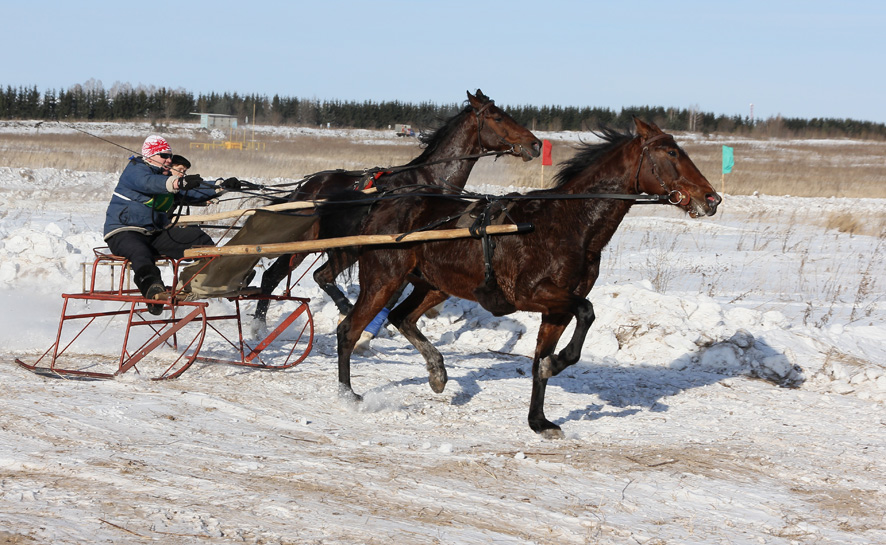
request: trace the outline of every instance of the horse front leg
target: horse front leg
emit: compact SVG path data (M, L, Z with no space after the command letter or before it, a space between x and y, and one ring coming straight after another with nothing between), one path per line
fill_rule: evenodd
M351 384L350 361L355 346L365 328L385 305L400 286L402 279L381 276L379 280L373 281L371 275L360 273L360 292L352 309L338 325L337 332L339 395L351 401L359 401L363 398L355 393ZM380 270L380 267L373 267L374 270Z
M528 418L530 428L547 439L556 439L563 438L564 434L559 426L549 421L544 414L544 400L548 377L542 372L543 364L553 353L557 343L570 320L571 316L557 315L542 315L542 321L539 327L536 350L533 361L532 372L533 381Z
M337 331L338 373L338 389L339 397L352 402L357 402L362 401L362 397L354 392L351 382L350 359L356 341L352 342L349 341L352 329L351 324L351 316L349 315L339 323Z
M429 378L429 384L435 393L442 393L448 380L443 358L441 354L417 327L417 321L427 310L446 300L448 296L444 293L438 290L431 289L427 286L414 286L413 290L407 298L393 309L388 317L389 320L420 353L425 360Z
M590 327L595 319L595 315L592 304L587 299L575 297L575 310L576 326L572 338L557 355L551 354L541 360L539 368L540 376L545 379L555 376L563 370L577 362L580 357L583 345Z

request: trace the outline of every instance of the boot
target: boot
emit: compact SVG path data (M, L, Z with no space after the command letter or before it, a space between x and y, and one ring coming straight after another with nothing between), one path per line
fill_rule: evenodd
M146 265L133 272L134 281L142 294L145 298L157 300L164 300L168 297L165 285L163 284L159 268L154 265ZM163 304L150 304L146 306L150 313L154 315L160 315L163 310Z
M154 300L167 300L169 296L165 286L161 283L155 283L148 287L146 295L146 298ZM160 315L163 311L163 304L148 304L147 307L148 311L153 315Z

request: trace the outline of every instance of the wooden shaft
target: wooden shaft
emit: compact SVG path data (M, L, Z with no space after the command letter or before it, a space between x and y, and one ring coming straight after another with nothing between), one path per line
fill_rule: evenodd
M435 230L404 234L361 235L333 238L261 245L238 245L218 247L200 247L184 250L184 258L191 258L218 255L252 255L275 256L296 253L306 253L324 251L332 248L390 244L400 244L404 243L465 238L472 236L470 230L466 228L459 229ZM532 229L531 225L521 224L487 226L486 232L491 235L525 232Z

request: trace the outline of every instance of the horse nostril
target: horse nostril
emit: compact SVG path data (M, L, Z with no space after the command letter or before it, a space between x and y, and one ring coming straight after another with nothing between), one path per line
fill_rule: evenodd
M705 195L706 200L710 206L717 207L715 206L719 205L722 199L717 193L709 193Z

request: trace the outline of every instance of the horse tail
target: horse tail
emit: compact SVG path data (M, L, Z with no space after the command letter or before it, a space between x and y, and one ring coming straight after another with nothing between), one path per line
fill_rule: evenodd
M354 190L345 190L334 194L318 205L315 210L319 218L318 222L318 239L324 239L360 235L364 222L375 199L362 192ZM343 272L349 269L356 263L359 252L359 247L334 247L326 250L329 266L339 273Z
M318 204L316 212L319 217L319 239L356 235L359 234L366 216L375 199L359 191L353 190L345 190L333 194L324 201Z

